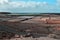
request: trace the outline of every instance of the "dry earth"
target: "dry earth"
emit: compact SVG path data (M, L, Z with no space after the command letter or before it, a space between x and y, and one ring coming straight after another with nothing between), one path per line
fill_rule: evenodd
M22 38L18 38L6 39L0 39L1 40L60 40L60 39L57 39L46 37L34 38L29 38L31 37L27 38L24 38L20 39Z

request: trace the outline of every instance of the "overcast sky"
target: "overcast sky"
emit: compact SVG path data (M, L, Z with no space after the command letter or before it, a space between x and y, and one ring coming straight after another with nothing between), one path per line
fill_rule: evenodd
M16 12L21 13L60 13L60 0L0 0L0 12L9 12L18 13Z

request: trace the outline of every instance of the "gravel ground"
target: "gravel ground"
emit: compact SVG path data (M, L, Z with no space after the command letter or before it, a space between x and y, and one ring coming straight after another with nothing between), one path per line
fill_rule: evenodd
M19 38L7 39L0 39L1 40L60 40L60 39L57 39L46 37L34 38L29 38L31 37L27 38L22 38L24 39Z

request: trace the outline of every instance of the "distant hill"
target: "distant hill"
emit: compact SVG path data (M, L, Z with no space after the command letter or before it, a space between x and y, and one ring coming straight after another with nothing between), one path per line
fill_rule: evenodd
M52 14L56 15L60 15L60 13L40 13L43 14L48 14L52 15Z
M0 12L0 14L12 14L9 12Z
M60 13L17 13L5 12L0 12L0 14L4 14L13 15L11 16L16 15L25 16L29 15L27 16L32 16L36 15L34 16L46 15L60 15Z

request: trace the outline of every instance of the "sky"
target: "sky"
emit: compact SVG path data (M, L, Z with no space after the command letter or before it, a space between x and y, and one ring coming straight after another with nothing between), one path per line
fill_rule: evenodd
M60 0L0 0L0 12L7 12L20 13L60 13Z

